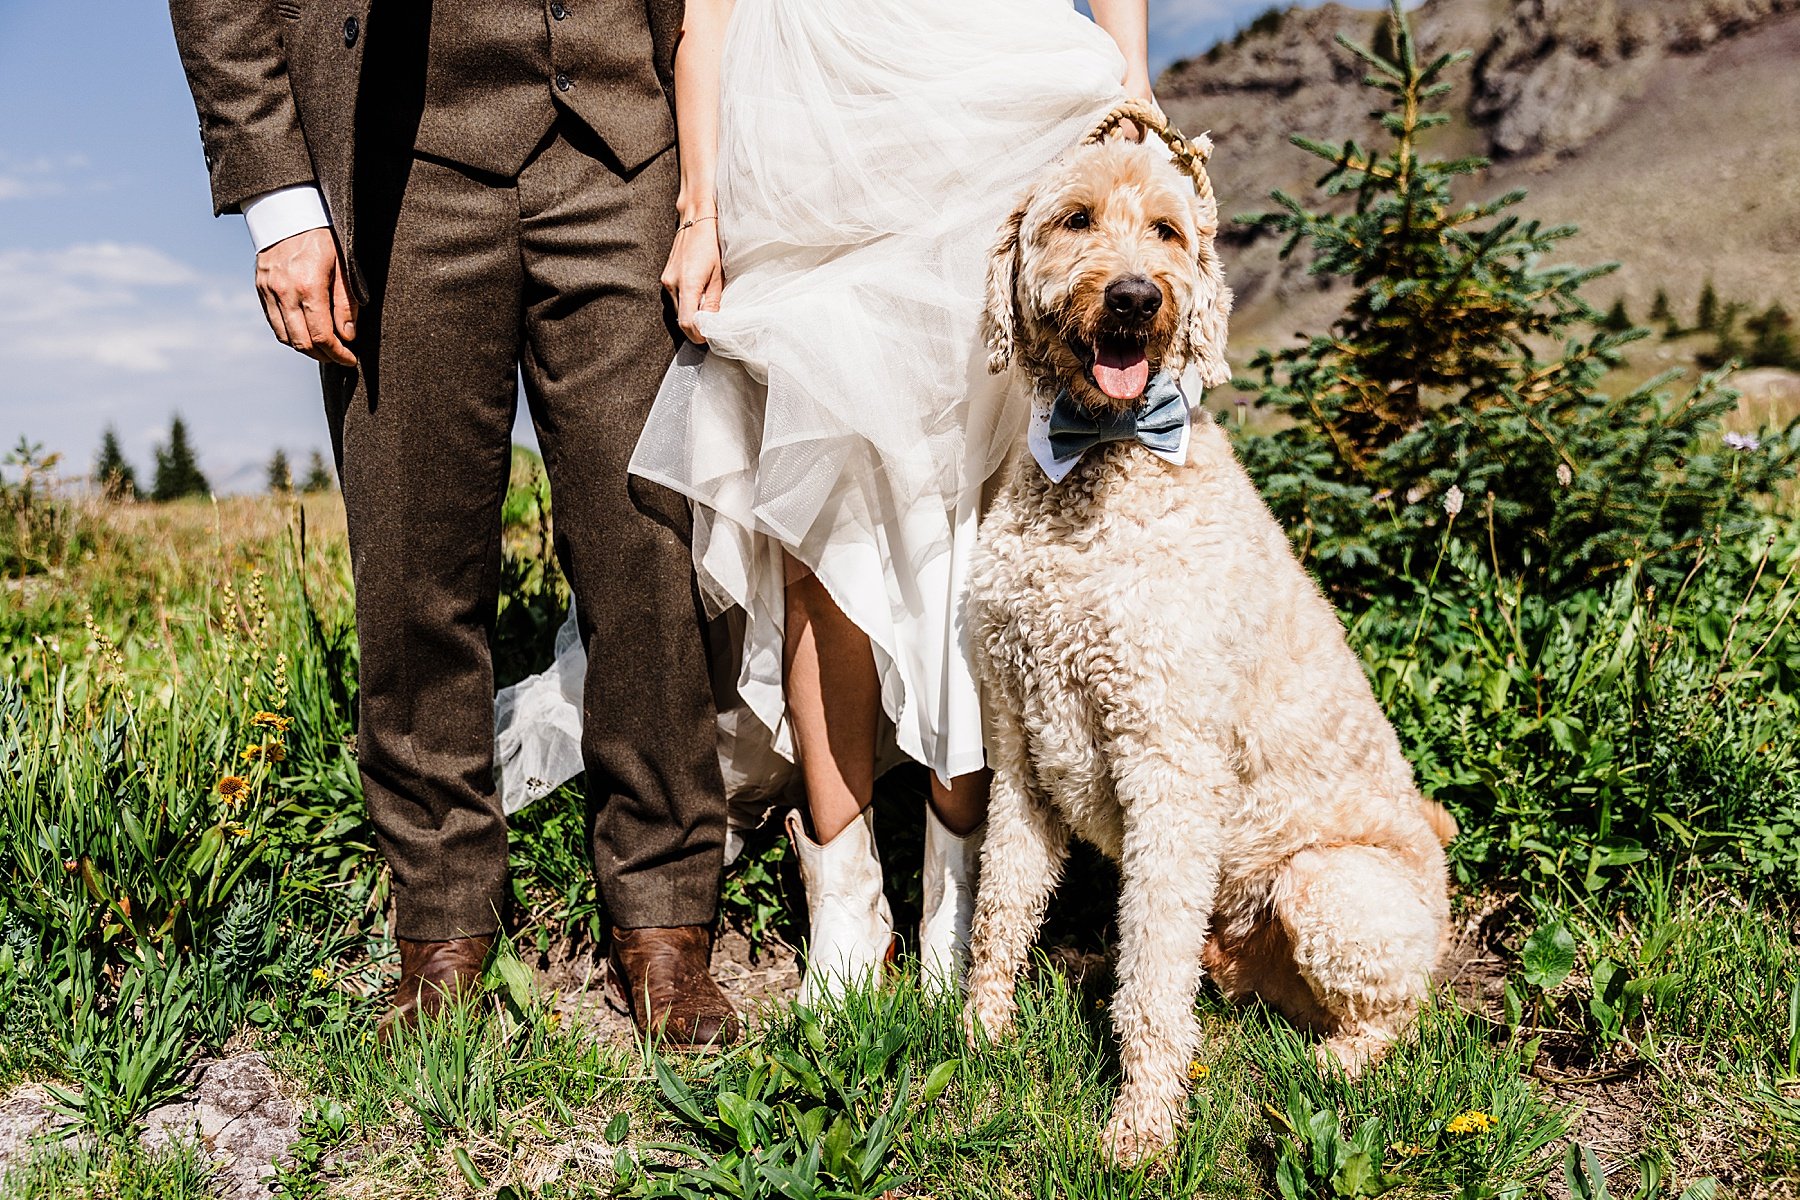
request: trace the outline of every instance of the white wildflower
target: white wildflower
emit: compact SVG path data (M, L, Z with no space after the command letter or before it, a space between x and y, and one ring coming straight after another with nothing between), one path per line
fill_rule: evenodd
M1463 509L1464 494L1458 485L1452 485L1445 494L1442 502L1444 510L1451 518L1457 517Z
M1408 505L1416 504L1428 494L1428 488L1423 485L1414 485L1405 492L1405 500Z
M1556 475L1558 482L1561 486L1566 487L1572 483L1573 475L1572 468L1566 462L1557 464Z
M1723 435L1724 445L1729 449L1746 452L1758 450L1761 441L1753 434L1728 432Z

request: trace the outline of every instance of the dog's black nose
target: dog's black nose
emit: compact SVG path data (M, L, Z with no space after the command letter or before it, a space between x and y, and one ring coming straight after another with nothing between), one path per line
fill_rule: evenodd
M1146 321L1155 315L1161 307L1163 298L1160 288L1142 275L1115 280L1108 285L1104 294L1105 303L1110 313L1118 319L1135 322Z

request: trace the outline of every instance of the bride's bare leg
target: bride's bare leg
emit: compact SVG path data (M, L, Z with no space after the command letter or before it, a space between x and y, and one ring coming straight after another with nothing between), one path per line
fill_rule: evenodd
M880 698L879 683L871 645L866 635L838 607L821 583L802 564L786 557L784 660L787 708L793 724L801 773L806 789L814 838L821 844L831 841L872 802Z
M792 720L815 840L829 842L855 819L873 799L874 763L880 708L879 682L869 638L841 611L816 576L790 557L786 557L784 650L787 706ZM947 788L934 776L931 781L931 805L948 831L962 838L986 818L990 773L984 770L955 777Z
M991 772L984 770L954 777L949 787L945 787L934 775L931 780L931 804L939 819L949 832L959 837L965 837L986 819Z

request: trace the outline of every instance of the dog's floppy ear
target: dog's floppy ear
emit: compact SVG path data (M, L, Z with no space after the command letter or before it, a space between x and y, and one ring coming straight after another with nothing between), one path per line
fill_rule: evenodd
M1233 297L1224 280L1222 266L1214 244L1218 221L1216 200L1208 196L1195 196L1194 205L1198 282L1187 332L1187 361L1198 369L1201 380L1208 387L1224 386L1231 379L1231 370L1226 358L1228 323Z
M1016 285L1020 254L1020 236L1030 197L1022 198L1002 226L1000 235L990 253L986 274L985 306L981 322L981 333L988 351L988 371L997 375L1009 367L1014 352L1017 326Z

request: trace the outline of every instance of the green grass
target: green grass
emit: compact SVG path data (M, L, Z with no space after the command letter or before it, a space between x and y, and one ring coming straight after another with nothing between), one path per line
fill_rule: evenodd
M305 1113L284 1195L401 1197L805 1194L991 1197L1522 1195L1565 1189L1563 1155L1572 1138L1593 1146L1617 1196L1661 1170L1667 1191L1712 1176L1734 1194L1793 1194L1800 1171L1800 960L1795 931L1797 650L1791 635L1796 532L1772 524L1773 546L1717 546L1679 598L1634 578L1556 605L1493 583L1477 559L1448 557L1435 581L1350 614L1352 634L1426 786L1458 812L1459 936L1449 974L1413 1037L1358 1082L1316 1068L1310 1039L1270 1011L1199 996L1204 1039L1182 1139L1154 1168L1110 1171L1096 1146L1119 1076L1105 1005L1111 874L1078 855L1021 998L1019 1035L1003 1045L967 1051L954 1008L926 1004L905 981L814 1021L781 1007L756 1013L747 1046L715 1060L662 1059L587 1020L599 996L553 996L527 964L592 953L605 916L587 869L578 789L537 806L514 827L515 939L475 1004L385 1048L372 1038L393 958L385 930L386 876L362 814L351 746L355 659L340 511L312 498L304 515L273 500L120 509L76 505L43 526L80 540L75 553L37 546L0 609L0 746L0 1087L34 1079L55 1087L76 1123L68 1140L38 1147L0 1183L1 1196L202 1196L209 1168L193 1148L145 1152L134 1135L149 1107L181 1092L195 1060L254 1046L286 1080ZM535 508L509 535L509 661L538 660L563 602ZM731 919L767 940L795 934L796 888L778 838L763 835L727 884ZM898 776L880 818L899 910L916 901L916 779ZM1526 946L1567 949L1549 972Z

